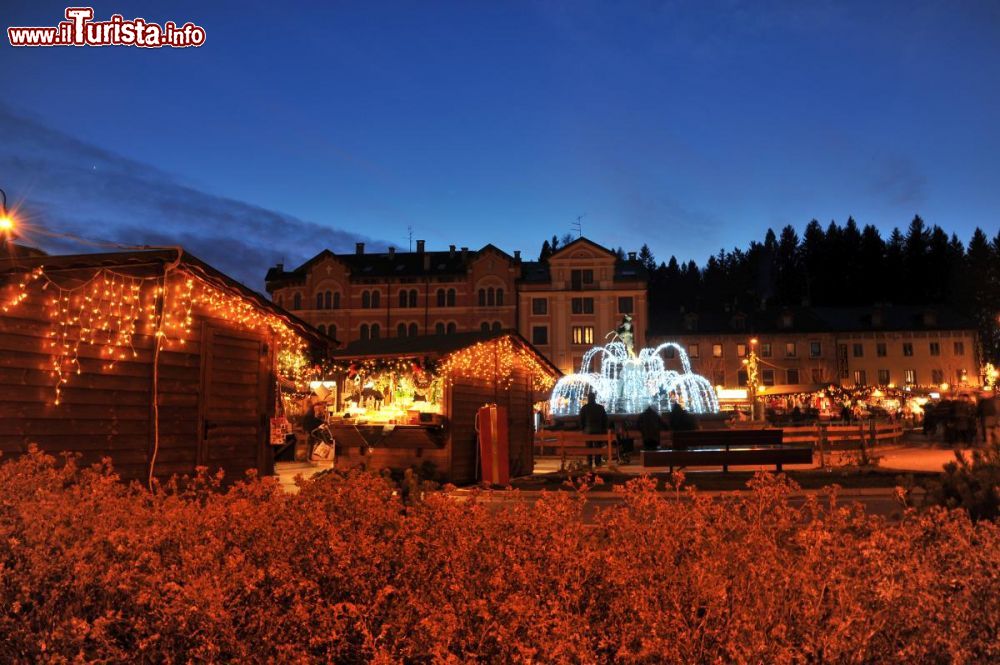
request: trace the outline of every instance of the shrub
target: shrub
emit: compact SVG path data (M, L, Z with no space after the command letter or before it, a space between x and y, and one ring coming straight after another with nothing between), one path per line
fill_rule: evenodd
M947 463L941 479L930 484L926 499L930 503L950 508L964 508L974 520L988 519L993 520L1000 518L1000 442L994 442L981 449L973 449L971 459L962 451L955 450L955 461Z
M302 482L299 494L284 494L273 479L249 478L222 492L206 474L151 491L120 483L107 465L83 469L35 451L0 466L0 662L68 661L423 662L987 662L999 659L997 598L1000 591L1000 532L992 521L972 522L962 511L909 512L893 523L830 500L811 499L798 508L787 499L794 487L781 477L758 476L748 493L713 499L682 488L680 473L669 498L655 492L649 479L634 480L622 492L623 505L601 511L585 525L586 492L553 492L497 510L495 493L479 493L466 502L433 491L421 502L406 506L388 479L360 472Z

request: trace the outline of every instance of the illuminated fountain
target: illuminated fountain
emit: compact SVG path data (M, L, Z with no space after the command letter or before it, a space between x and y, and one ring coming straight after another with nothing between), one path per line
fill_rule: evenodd
M603 405L609 414L638 414L650 406L662 413L668 413L675 402L692 413L716 413L720 410L714 388L705 377L692 372L687 352L678 344L670 342L651 348L642 348L637 355L632 348L631 319L627 318L615 332L608 334L614 339L605 345L592 348L584 355L579 372L564 376L554 386L550 402L550 409L553 416L577 415L589 392L595 392L597 402ZM681 372L665 368L662 352L672 348L680 360ZM596 372L592 367L600 354L600 369Z

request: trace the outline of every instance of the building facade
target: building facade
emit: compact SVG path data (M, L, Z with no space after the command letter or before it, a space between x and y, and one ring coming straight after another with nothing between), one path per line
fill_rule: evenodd
M418 241L415 252L368 253L360 242L353 254L336 254L325 250L294 270L286 271L281 264L268 271L265 284L274 301L343 344L375 338L438 335L487 330L516 329L564 373L577 369L583 353L616 327L626 313L632 316L637 346L645 340L647 286L645 272L633 255L623 261L613 252L582 237L559 250L543 262L522 262L518 251L510 255L491 245L472 251L451 246L448 251L426 251L424 241Z
M759 358L759 381L767 394L810 391L832 383L845 387L876 386L904 387L977 386L981 382L978 374L977 335L973 324L947 308L926 308L903 306L861 308L806 307L747 312L731 311L677 312L663 329L650 334L651 345L673 340L687 348L693 370L723 388L746 388L747 378L743 361L753 347Z
M593 346L604 344L606 335L617 327L627 314L632 318L635 345L637 349L645 344L647 321L647 275L632 253L626 260L620 260L615 253L583 237L558 250L545 261L525 263L519 286L519 332L541 351L564 373L578 371L584 353Z

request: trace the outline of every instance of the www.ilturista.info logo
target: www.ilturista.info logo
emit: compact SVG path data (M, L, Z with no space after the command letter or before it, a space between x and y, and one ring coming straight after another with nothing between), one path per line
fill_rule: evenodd
M206 35L205 29L190 22L180 26L171 20L161 25L149 22L142 18L124 19L122 15L114 14L106 21L93 21L94 11L92 7L68 7L65 11L66 20L53 27L8 27L7 32L11 46L17 47L70 46L133 46L145 48L171 47L175 48L198 47L205 43Z

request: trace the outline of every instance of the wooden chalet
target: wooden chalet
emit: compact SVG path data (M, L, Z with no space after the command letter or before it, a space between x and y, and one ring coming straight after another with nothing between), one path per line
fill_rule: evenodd
M196 466L225 470L227 480L239 479L249 468L266 475L273 471L269 438L270 417L274 415L276 381L311 363L303 357L324 352L331 340L256 293L178 248L171 249L63 256L13 256L0 259L0 450L6 456L24 453L32 443L47 453L76 452L85 464L109 457L122 478L143 480L193 472Z
M476 332L357 341L330 355L341 369L337 374L338 389L337 404L328 424L337 444L337 466L398 469L431 463L440 479L455 483L471 483L479 479L476 412L487 403L506 407L509 438L509 470L512 477L533 472L533 404L546 396L560 372L517 331ZM424 399L431 401L429 412L405 411L380 401L380 407L359 408L357 400L369 390L381 395L387 382L405 381L405 374L425 375ZM370 387L382 376L381 393ZM394 415L383 417L387 408Z

